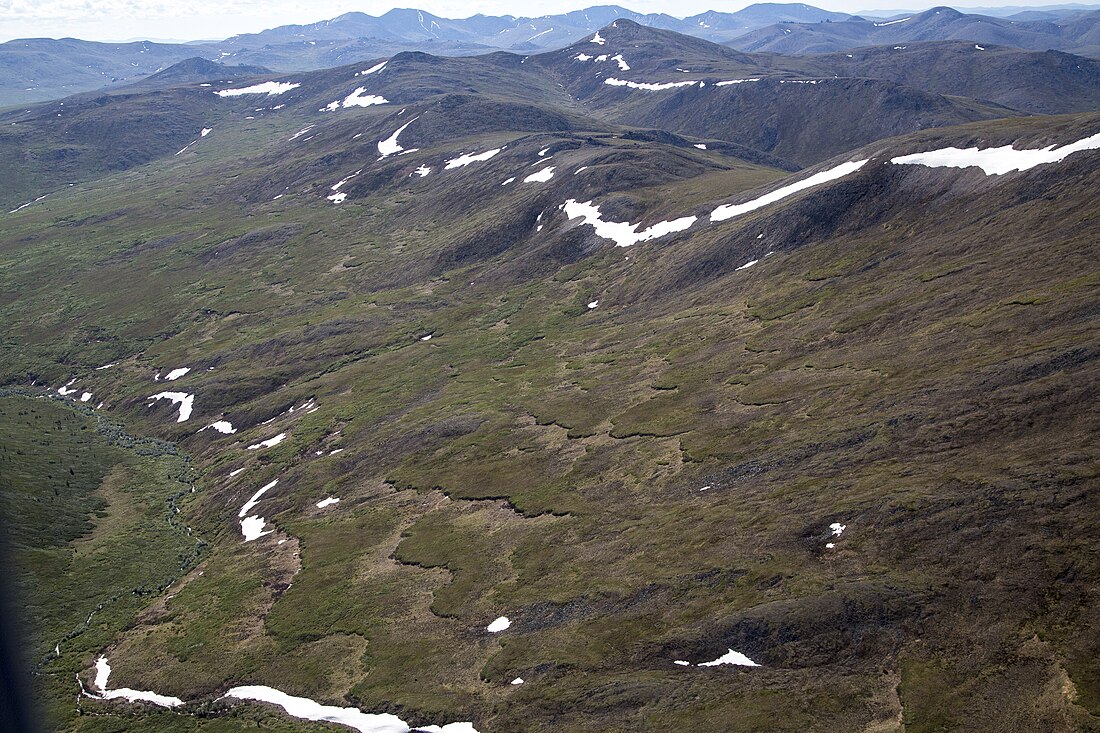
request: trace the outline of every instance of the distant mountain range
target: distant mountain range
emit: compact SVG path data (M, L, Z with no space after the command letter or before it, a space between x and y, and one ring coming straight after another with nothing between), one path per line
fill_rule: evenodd
M972 15L941 6L916 15L870 18L829 11L803 4L759 3L731 13L711 11L681 19L662 13L641 14L619 6L598 6L558 15L527 17L477 15L461 20L443 18L418 9L395 9L377 17L358 12L307 25L289 25L212 42L182 44L148 42L101 43L71 39L22 39L0 44L0 107L19 105L136 82L175 63L196 56L226 64L262 67L284 72L329 68L409 50L448 56L474 55L497 50L531 53L560 48L621 18L646 26L681 33L746 50L792 54L829 53L863 46L904 44L921 41L962 40L1034 50L1054 49L1087 55L1100 55L1100 10L1062 6L1049 11L1034 8L1014 9L1034 20Z
M807 23L780 22L756 29L729 43L740 50L795 54L825 53L869 46L903 44L925 41L960 40L971 41L982 46L997 45L1036 50L1054 49L1092 56L1100 54L1100 11L1072 15L1053 20L1015 20L962 13L949 7L936 7L918 14L897 16L886 19L873 19L854 16L839 22Z

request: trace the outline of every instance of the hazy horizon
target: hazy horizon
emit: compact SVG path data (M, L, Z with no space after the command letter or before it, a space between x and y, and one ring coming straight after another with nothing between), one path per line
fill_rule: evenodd
M522 12L516 12L515 4L499 0L483 0L474 4L449 0L431 0L407 3L397 6L382 2L351 2L347 0L322 0L308 3L297 0L196 0L189 4L186 15L180 13L178 5L158 0L0 0L0 42L21 38L72 38L109 42L144 40L171 42L224 39L234 35L257 32L282 25L316 23L354 10L378 16L396 7L413 7L442 17L459 19L478 14L534 17L578 10L601 3L561 0L537 0L524 4ZM755 3L743 2L724 7L712 0L688 0L674 4L660 0L638 0L634 2L612 3L639 13L664 13L680 18L719 8L724 12L734 12ZM827 0L808 4L832 11L856 13L878 10L862 0ZM958 9L1016 7L1015 3L1002 6L978 1L971 3L950 3ZM898 3L897 13L921 10L945 3ZM1037 2L1017 7L1097 6L1089 3Z

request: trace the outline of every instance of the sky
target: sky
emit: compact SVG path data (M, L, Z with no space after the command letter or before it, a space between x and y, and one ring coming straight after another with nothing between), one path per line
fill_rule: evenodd
M394 7L393 1L361 0L0 0L0 42L21 37L74 37L89 40L213 40L287 24L318 22L353 10L378 15ZM415 7L444 17L463 18L478 13L493 15L509 14L535 16L569 11L600 4L617 4L638 12L662 12L681 17L712 9L732 12L752 3L721 0L639 0L615 3L610 0L489 0L407 0L398 7ZM960 3L912 2L905 0L823 0L809 4L832 10L852 12L873 8L919 9L937 4L950 4L954 6L1037 5L1052 4L1060 0L1038 0L1034 2L999 2L987 0L964 0Z

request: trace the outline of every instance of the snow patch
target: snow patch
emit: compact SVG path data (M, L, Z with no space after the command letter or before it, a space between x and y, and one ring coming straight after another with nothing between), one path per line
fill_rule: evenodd
M587 303L587 308L591 310L597 308L599 304L599 300L598 299Z
M418 175L421 177L425 177L431 173L431 167L423 165L414 170L414 174Z
M511 623L508 617L503 616L496 619L485 628L490 633L498 633L505 630L510 627Z
M411 124L420 116L418 115L410 120L400 127L389 137L384 140L378 142L377 147L379 154L384 158L399 153L405 149L398 143L398 136Z
M241 520L241 530L244 538L243 542L249 542L272 533L273 530L264 531L265 521L262 517L256 516L251 516Z
M372 67L363 71L357 72L355 76L364 76L372 74L380 71L388 64L388 60L379 63Z
M890 162L894 164L960 168L979 167L988 175L1001 175L1014 171L1024 171L1040 165L1056 163L1077 152L1100 149L1100 132L1072 143L1058 147L1052 145L1045 148L1016 150L1012 145L982 149L976 147L963 149L951 147L892 158Z
M524 183L543 182L547 182L553 177L555 168L554 166L549 166L549 167L542 169L537 172L527 176L523 181Z
M163 695L148 691L142 691L125 688L110 690L106 689L111 671L107 658L101 655L97 659L95 664L96 674L93 686L100 691L99 697L106 699L125 699L132 702L137 701L148 702L163 707L175 707L183 704L182 700L176 697Z
M717 222L727 220L755 210L788 197L808 188L838 179L859 170L868 160L860 160L843 163L833 168L812 175L807 178L780 188L750 201L739 204L728 204L719 206L710 213L711 221Z
M191 369L187 367L171 370L164 378L165 381L174 381L180 378L188 373Z
M80 402L88 402L92 397L94 393L88 392L84 392L80 398Z
M245 517L258 502L265 493L276 486L278 483L278 479L275 479L257 491L252 496L242 507L239 512L238 517L241 518Z
M269 439L247 447L247 450L254 450L273 447L279 444L285 440L287 436L286 433L281 433Z
M759 262L757 258L749 261L742 265L736 268L736 271L744 270L749 268L753 266Z
M606 40L601 36L599 32L596 32L590 40L591 43L594 43L602 46L606 44Z
M300 87L300 83L293 83L270 81L238 89L228 89L215 92L219 97L232 97L250 94L267 94L268 96L279 95L296 88Z
M316 126L311 124L303 128L294 134L288 141L292 141L304 135L314 128Z
M342 101L341 106L347 108L356 106L361 107L366 107L383 104L387 104L388 100L379 95L365 94L365 87L358 87Z
M609 85L649 91L661 91L679 87L692 86L697 83L693 81L657 83L636 82L617 79L618 78L610 77L604 80L605 84Z
M166 392L158 393L147 398L153 400L167 399L179 405L179 413L177 422L183 422L190 418L193 409L194 395L181 392Z
M510 682L510 686L511 685L515 686L524 684L524 680L520 677L517 677Z
M579 202L571 198L563 206L566 215L571 219L582 217L585 223L593 226L597 235L603 238L612 240L620 247L628 247L643 241L651 240L688 229L695 223L698 217L690 216L658 223L641 231L636 231L641 224L631 224L627 222L606 221L601 218L599 208L591 202Z
M237 431L229 421L217 421L201 429L199 433L208 429L213 429L217 432L224 434L233 434Z
M721 87L745 83L758 82L762 79L759 78L746 78L742 79L737 79L721 81L716 83L715 86Z
M465 154L453 159L446 161L444 169L449 170L469 165L475 162L483 162L488 160L500 153L503 148L492 149L478 154Z
M728 648L728 652L714 660L701 663L696 666L705 667L727 665L748 666L752 667L761 666L745 655Z
M376 714L365 713L354 707L343 707L323 705L308 698L295 697L267 686L250 685L231 688L223 697L249 701L264 702L280 706L290 717L319 722L331 722L344 725L362 733L409 733L410 727L399 717L388 713ZM464 722L438 726L427 726L416 729L430 733L477 733L471 723Z
M338 503L340 499L336 497L327 497L321 501L316 503L317 508L324 508L331 505Z
M880 23L873 23L873 27L883 27L905 22L911 20L911 16L906 18L900 19L882 22Z

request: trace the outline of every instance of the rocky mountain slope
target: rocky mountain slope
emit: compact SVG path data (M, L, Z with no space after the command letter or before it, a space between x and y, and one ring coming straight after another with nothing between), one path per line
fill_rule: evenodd
M1100 111L1043 116L923 87L942 75L865 79L877 56L789 59L752 55L618 19L565 51L446 59L413 52L341 68L76 97L3 116L0 159L20 205L0 217L0 494L44 720L51 730L523 731L1092 731L1100 714L1097 411L1097 286ZM69 182L19 150L58 151Z

